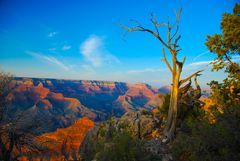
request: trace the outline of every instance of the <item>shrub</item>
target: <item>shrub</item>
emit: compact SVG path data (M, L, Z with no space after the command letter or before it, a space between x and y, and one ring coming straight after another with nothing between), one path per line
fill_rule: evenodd
M240 160L240 125L240 106L233 106L224 110L224 113L213 111L217 119L215 124L211 124L204 118L187 120L183 123L188 130L183 131L177 135L177 137L174 143L173 150L174 156L176 160L185 161L230 161L228 160L235 161Z

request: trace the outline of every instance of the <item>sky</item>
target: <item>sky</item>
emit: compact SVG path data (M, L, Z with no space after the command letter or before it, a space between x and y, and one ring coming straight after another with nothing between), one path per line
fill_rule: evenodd
M179 32L182 37L179 42L182 50L178 55L180 61L185 55L187 58L182 75L183 78L200 69L205 69L202 76L199 79L200 84L204 86L212 80L222 81L226 76L223 71L219 72L211 72L211 65L208 64L215 59L215 55L209 52L204 44L207 36L216 33L221 33L220 24L223 12L231 12L237 0L137 0L38 0L0 0L0 70L11 73L15 76L26 77L52 78L65 79L90 80L102 80L117 81L135 83L140 82L149 84L158 87L171 84L171 74L162 60L161 52L162 44L150 34L138 32L128 33L119 26L122 24L129 26L135 25L131 19L135 19L148 28L154 29L150 21L150 15L155 14L159 22L166 22L167 18L173 23L175 20L175 11L182 7L182 11ZM166 29L160 29L160 34L165 40L166 36ZM166 58L171 59L168 52Z

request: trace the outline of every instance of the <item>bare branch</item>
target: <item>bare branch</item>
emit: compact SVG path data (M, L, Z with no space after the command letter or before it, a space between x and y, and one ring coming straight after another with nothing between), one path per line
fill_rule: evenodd
M182 69L183 66L186 60L186 56L185 55L182 62L181 62L177 60L176 62L178 66L178 67Z
M181 48L175 51L177 52L177 53L182 50Z
M231 61L231 60L227 54L226 53L224 54L228 62L233 66L237 68L238 68L239 71L240 67L238 64L237 64Z
M173 70L167 59L165 54L164 47L162 48L163 58L162 60L166 63L166 64L171 72L173 73Z
M181 36L180 34L175 40L174 45L178 46L177 45L177 42L180 40Z
M176 20L172 27L172 28L176 27L174 26L177 25L176 28L175 32L171 38L170 37L170 41L177 35L179 28L180 16L182 11L182 7L181 6L179 12L175 11L176 19Z
M141 26L141 23L137 20L133 18L129 19L134 22L139 26Z
M171 38L170 40L171 34L171 28L169 20L168 23L168 34L167 37L169 47L171 43Z
M171 38L170 37L170 41L177 35L179 28L178 24L175 32Z
M179 93L186 93L189 89L191 86L191 79L190 79L188 84L187 84L184 86L180 88L179 89Z
M182 68L186 60L186 56L185 56L182 62L181 62L176 59L176 63L178 66L178 70L182 71Z
M156 18L152 13L151 16L150 20L154 26L157 33L159 36L159 32L157 24L158 24Z
M182 6L181 6L178 12L175 12L176 16L176 20L179 22L180 21L180 17L182 12Z
M138 31L147 32L151 34L157 38L165 47L171 50L170 46L167 45L160 36L161 35L159 35L151 30L145 28L141 26L138 26L138 29L134 31Z
M184 58L182 62L183 66L186 60L186 56L184 56Z
M193 77L197 75L199 75L197 74L203 71L204 70L200 70L194 73L188 77L184 79L180 80L179 85L180 86L184 83L191 79Z
M157 32L157 33L149 29L145 28L144 27L140 25L132 27L124 26L126 25L119 24L120 27L129 32L134 32L138 31L143 32L147 32L151 34L157 38L164 46L170 50L171 50L171 47L165 43L163 39L162 39L158 33L158 29ZM156 28L160 27L158 26L163 24L160 24L159 24L156 22L157 23L153 26L156 26ZM140 24L137 20L133 19L131 20L134 21L138 24Z
M182 69L183 65L183 63L178 61L178 59L176 62L178 66L178 69Z

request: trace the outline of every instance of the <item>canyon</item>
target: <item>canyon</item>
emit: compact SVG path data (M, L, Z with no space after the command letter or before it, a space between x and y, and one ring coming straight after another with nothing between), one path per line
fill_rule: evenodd
M10 85L10 92L7 97L9 113L9 117L15 118L19 118L20 126L31 125L38 127L36 128L36 132L38 140L50 142L48 147L57 153L46 155L57 159L71 155L72 157L76 157L79 148L88 130L95 126L93 124L106 120L111 116L120 117L127 112L144 110L151 111L162 104L163 100L163 95L167 92L168 88L164 87L160 89L155 88L147 84L141 83L133 84L121 82L84 80L66 80L54 79L32 78L18 78L13 79ZM59 149L65 143L65 152L63 153L63 149Z
M38 117L48 123L49 128L43 132L54 131L58 128L64 128L74 124L74 122L83 117L87 117L95 122L105 120L112 114L119 117L123 115L126 112L133 111L137 111L142 109L151 110L162 104L162 95L157 88L155 88L147 84L142 83L132 84L121 82L102 81L82 80L67 80L53 79L31 78L14 78L11 85L12 87L12 92L8 95L9 105L14 112L19 111L23 111L26 113L31 113L32 116ZM168 90L164 87L164 91Z

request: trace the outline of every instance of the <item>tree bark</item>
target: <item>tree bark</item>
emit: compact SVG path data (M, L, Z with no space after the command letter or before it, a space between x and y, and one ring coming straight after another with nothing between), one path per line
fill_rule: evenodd
M167 123L164 129L164 132L163 132L166 138L170 141L172 141L174 137L177 121L178 114L179 90L179 83L180 75L182 70L182 66L177 66L176 64L177 60L175 55L177 54L174 52L172 53L173 57L173 64L172 81L171 96L170 101L168 114Z

